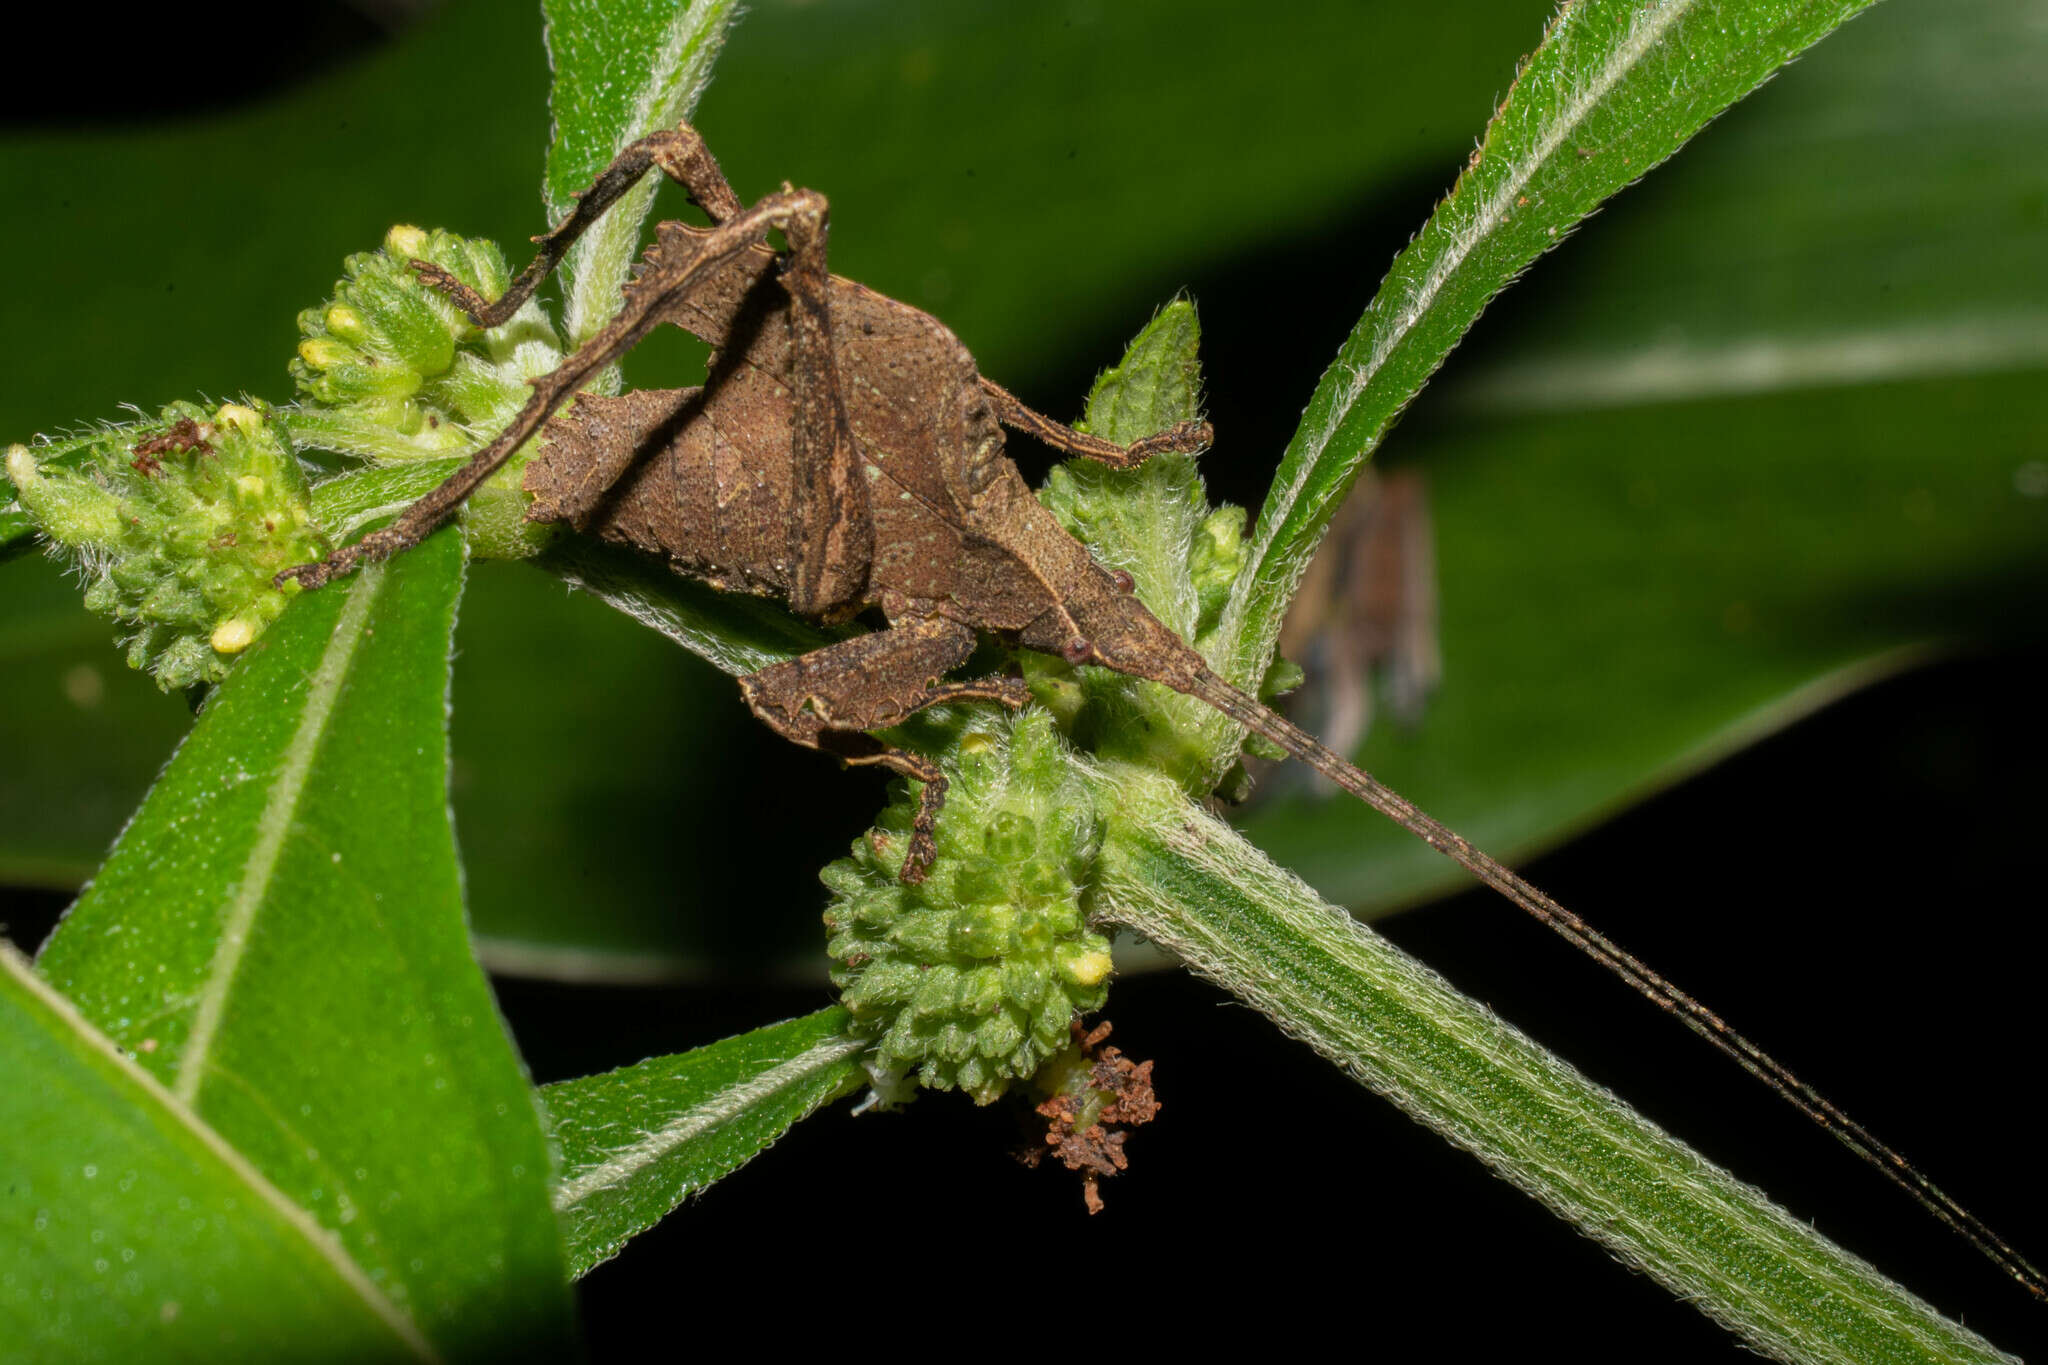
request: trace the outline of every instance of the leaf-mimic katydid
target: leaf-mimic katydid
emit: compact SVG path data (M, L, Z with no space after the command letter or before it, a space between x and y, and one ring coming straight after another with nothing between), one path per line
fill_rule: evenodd
M1016 678L947 679L984 633L1079 664L1096 664L1191 695L1277 744L1462 865L1693 1029L1889 1176L2029 1289L2048 1300L2048 1278L1914 1167L1709 1010L1518 875L1223 678L1137 599L1130 578L1104 567L1041 505L1003 449L1005 424L1064 452L1121 467L1209 444L1208 425L1190 422L1124 447L1073 430L1035 412L979 373L965 347L936 318L827 272L825 197L787 186L750 207L738 201L699 135L687 126L634 142L603 171L501 299L486 301L443 269L417 260L414 269L485 327L509 320L590 224L653 168L680 182L711 224L664 223L616 318L546 376L509 427L395 522L327 558L280 574L315 589L358 563L414 546L530 439L543 438L523 482L536 499L528 515L649 551L720 588L782 597L797 613L829 623L878 606L888 625L741 678L749 709L785 738L861 764L881 764L925 784L901 876L923 879L947 782L937 763L871 736L936 703L979 698L1021 707L1028 695ZM705 386L604 396L577 392L657 327L673 322L715 347ZM784 234L786 254L765 244L771 230Z

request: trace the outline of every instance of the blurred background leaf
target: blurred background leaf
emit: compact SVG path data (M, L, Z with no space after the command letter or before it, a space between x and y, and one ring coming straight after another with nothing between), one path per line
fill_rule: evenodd
M1376 728L1364 756L1437 813L1507 854L1547 844L1941 637L1979 637L2037 621L2044 541L2025 397L2042 367L2048 288L2028 262L2048 215L2048 120L2026 82L2042 43L2021 0L1986 0L1961 13L1925 0L1894 0L1838 33L1547 259L1498 306L1386 445L1383 458L1424 470L1436 512L1445 682L1415 729ZM1547 0L1469 0L1452 15L1398 3L1301 3L1279 25L1231 4L895 4L768 2L737 26L697 119L743 198L792 179L832 196L834 269L936 312L1026 401L1071 417L1095 372L1160 301L1186 286L1201 305L1218 446L1202 463L1213 490L1255 506L1304 400L1393 254L1446 186L1549 11ZM8 256L40 262L0 303L13 378L0 395L0 429L13 439L197 392L285 394L293 311L324 296L342 257L408 220L519 242L538 229L547 79L535 20L517 9L453 3L388 48L267 103L191 123L15 137L0 153L14 196L44 209L8 218ZM867 823L879 782L779 744L748 721L729 682L648 632L525 567L480 565L464 607L455 690L456 804L476 923L495 966L561 976L632 978L816 961L816 869ZM35 768L0 767L0 813L0 870L59 886L83 877L185 720L176 699L147 696L37 558L0 566L10 664L0 753L37 754ZM1292 790L1250 811L1254 837L1337 899L1369 909L1408 902L1443 886L1443 870L1351 809ZM628 363L633 383L680 383L693 351L669 333ZM66 698L83 662L102 675L96 711Z

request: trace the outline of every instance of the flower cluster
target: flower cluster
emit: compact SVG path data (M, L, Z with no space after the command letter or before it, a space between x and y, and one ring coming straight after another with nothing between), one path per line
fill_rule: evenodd
M381 460L466 454L504 426L529 396L526 380L555 368L562 356L556 333L534 300L497 329L477 329L453 302L422 283L409 264L416 259L438 265L488 300L501 296L511 281L503 256L494 242L401 225L390 230L381 250L350 255L329 302L299 314L302 339L290 371L317 418L302 425L328 447Z
M925 883L906 886L898 875L917 798L905 783L875 829L821 875L835 896L825 916L835 983L859 1028L876 1036L876 1069L886 1077L915 1073L927 1088L960 1088L980 1103L989 1103L1068 1044L1074 1017L1102 1006L1112 965L1107 940L1088 926L1081 901L1100 842L1100 822L1087 786L1074 769L1049 714L1036 707L1015 720L982 716L962 739L936 836L939 854Z
M57 548L74 556L87 580L86 605L135 630L128 638L128 663L151 673L166 691L221 679L230 663L279 613L297 586L275 587L271 578L283 568L320 558L328 548L309 520L307 483L283 425L266 407L228 403L211 412L181 401L164 409L159 419L37 449L16 445L6 452L6 472L22 505Z

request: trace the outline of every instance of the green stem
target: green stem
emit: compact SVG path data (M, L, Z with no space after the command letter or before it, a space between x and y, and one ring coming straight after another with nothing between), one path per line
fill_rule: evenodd
M1565 1218L1739 1335L1755 1349L1787 1361L2007 1361L2011 1359L1673 1138L1369 929L1325 902L1228 827L1195 807L1159 776L1121 767L1107 774L1103 809L1119 811L1105 845L1094 912L1166 948Z

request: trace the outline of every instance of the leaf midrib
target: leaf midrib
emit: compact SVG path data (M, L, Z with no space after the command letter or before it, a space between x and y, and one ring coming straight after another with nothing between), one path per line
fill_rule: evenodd
M565 268L571 276L563 313L563 331L571 346L579 346L598 331L618 308L617 287L622 268L614 263L632 255L659 184L659 176L651 174L620 198L621 202L588 232ZM626 131L628 143L689 115L709 78L708 62L691 60L710 42L714 52L723 39L723 25L730 21L732 5L700 0L672 23L665 42L649 61L647 79L637 93Z
M556 1210L565 1212L594 1194L616 1186L706 1131L744 1115L753 1106L868 1046L868 1040L850 1037L831 1038L735 1087L727 1089L683 1113L602 1162L585 1168L558 1186L553 1197Z
M286 838L294 823L312 765L319 751L354 654L363 637L370 609L382 586L387 569L379 563L366 567L349 589L335 628L309 681L300 720L284 752L284 758L256 824L256 834L199 991L193 1025L178 1062L171 1093L185 1105L194 1103L206 1072L210 1051L226 1010L258 914L268 894Z

